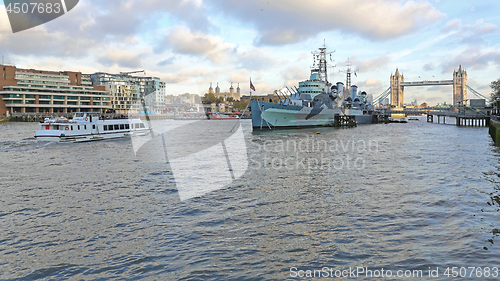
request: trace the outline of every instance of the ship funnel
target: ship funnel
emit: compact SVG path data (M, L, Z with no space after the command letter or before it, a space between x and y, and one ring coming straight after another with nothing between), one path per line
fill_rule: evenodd
M337 90L338 94L341 99L345 99L344 94L343 96L343 92L344 86L342 82L337 82Z
M351 88L351 99L354 101L357 95L357 91L358 87L356 85L352 85Z

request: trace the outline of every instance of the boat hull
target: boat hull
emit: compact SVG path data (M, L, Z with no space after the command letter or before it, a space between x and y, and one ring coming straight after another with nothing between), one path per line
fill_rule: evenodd
M362 110L354 109L345 109L343 113L343 114L348 115L355 116L356 123L359 124L368 124L372 123L372 119L373 119L371 114L364 113Z
M81 117L81 119L52 121L50 120L40 123L41 129L36 131L35 136L36 139L41 141L62 142L85 142L102 140L120 138L131 136L139 136L149 134L151 131L148 125L143 122L139 119L117 119L101 120L85 118Z
M142 132L130 132L110 133L106 133L86 135L75 135L67 136L63 134L57 135L41 135L39 131L37 131L36 139L40 141L59 142L86 142L103 140L121 138L132 136L143 136L149 134L149 130Z
M342 114L340 109L319 108L290 105L286 105L262 101L252 100L251 103L252 121L252 125L255 130L266 129L293 128L318 127L325 126L333 126L334 122L334 116Z

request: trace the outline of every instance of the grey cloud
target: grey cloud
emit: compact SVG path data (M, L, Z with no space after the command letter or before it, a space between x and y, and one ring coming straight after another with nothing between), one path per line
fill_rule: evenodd
M208 19L206 12L203 6L198 6L195 1L158 0L142 1L132 1L110 0L103 1L93 0L88 1L82 1L74 11L71 17L66 18L65 24L55 22L50 24L51 29L67 31L69 27L74 31L84 32L89 36L113 36L127 36L134 35L152 26L156 25L157 20L166 15L175 18L192 29L195 30L207 31L212 26Z
M386 40L409 34L420 28L434 23L445 16L438 11L430 4L426 2L415 2L411 1L401 4L397 1L383 0L364 1L360 0L344 0L315 2L299 0L251 1L243 1L220 0L209 2L214 6L213 10L220 10L228 16L254 25L259 30L260 35L256 40L256 44L277 45L297 42L313 37L322 31L338 30L342 32L357 34L372 40Z
M94 40L82 38L75 38L63 33L48 33L39 28L33 29L2 37L0 35L0 41L2 52L19 55L53 56L62 57L78 57L85 56L100 44Z
M212 26L208 19L205 9L194 0L180 1L171 0L163 1L158 0L142 1L127 1L109 0L104 1L90 0L81 2L67 14L37 28L14 34L10 31L4 31L3 24L0 30L8 36L0 36L0 42L3 49L16 54L25 55L31 55L78 56L93 53L98 45L130 45L129 38L145 32L149 32L158 28L157 21L164 17L170 17L176 19L193 30L207 31Z
M460 64L463 68L470 69L475 69L480 70L486 68L490 63L495 65L500 69L500 51L491 51L483 52L479 47L471 46L460 54L454 57L453 59L445 60L442 65L441 63L442 73L450 73L457 69Z
M171 64L173 64L174 60L175 62L175 57L171 57L169 58L159 62L157 65L158 66L163 66Z
M423 69L427 71L434 70L435 67L433 63L426 63L423 67Z
M490 23L484 22L484 20L478 20L474 25L468 24L462 24L462 21L459 19L455 19L448 21L441 31L445 33L448 32L455 32L453 38L455 39L455 43L461 44L465 44L478 45L487 43L484 37L485 35L494 34L500 33L500 29L497 25Z

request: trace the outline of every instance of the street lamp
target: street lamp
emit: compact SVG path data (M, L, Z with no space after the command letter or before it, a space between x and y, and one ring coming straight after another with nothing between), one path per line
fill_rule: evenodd
M495 111L496 115L499 115L500 102L500 98L498 97L495 99L496 103L495 102L496 107Z

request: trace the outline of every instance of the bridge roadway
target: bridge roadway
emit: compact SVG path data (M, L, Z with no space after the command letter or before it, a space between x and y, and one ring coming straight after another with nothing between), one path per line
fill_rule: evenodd
M424 86L443 85L453 85L453 80L445 80L433 81L429 81L425 80L427 81L406 82L401 82L400 85L405 87L408 86Z

